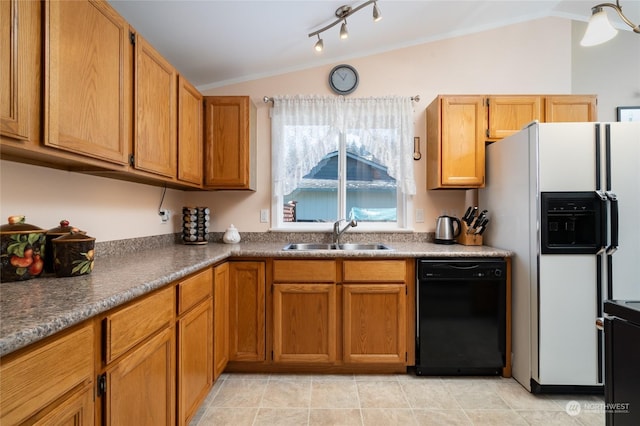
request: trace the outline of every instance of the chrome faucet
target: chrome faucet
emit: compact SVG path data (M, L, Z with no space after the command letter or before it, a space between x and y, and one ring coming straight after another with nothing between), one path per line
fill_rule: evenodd
M341 234L345 232L348 228L357 226L357 221L354 219L348 222L346 226L341 230L340 229L340 224L342 221L346 221L346 219L341 219L337 221L336 221L333 226L333 243L339 245L339 239Z

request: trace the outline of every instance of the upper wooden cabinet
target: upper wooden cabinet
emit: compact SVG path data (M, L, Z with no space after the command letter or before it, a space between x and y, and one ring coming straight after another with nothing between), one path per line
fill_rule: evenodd
M256 175L255 171L257 150L255 130L256 124L256 109L249 96L206 96L205 101L205 146L204 185L206 189L221 189L256 190Z
M593 95L523 95L517 96L505 95L487 96L488 110L488 122L487 141L495 141L511 135L519 131L529 123L535 120L542 122L592 122L596 120L597 97Z
M597 120L597 97L594 95L552 95L544 97L545 113L545 122L593 122Z
M135 102L134 161L135 168L170 178L175 178L177 173L177 74L173 66L168 62L140 35L135 34L135 72L134 95Z
M203 97L195 87L181 75L179 75L178 82L178 165L177 176L180 181L188 182L201 186L203 181Z
M0 2L0 100L0 134L13 139L30 142L39 142L40 83L39 79L41 63L41 21L40 16L41 6L40 2L11 0Z
M118 164L127 164L130 145L131 107L131 65L129 24L105 2L75 1L46 1L44 5L45 48L44 53L44 143L49 146Z
M491 96L487 97L488 109L488 130L486 136L487 140L494 140L501 139L519 131L527 124L535 120L543 121L543 101L541 96L505 96Z
M438 96L426 109L427 134L427 189L448 188L463 188L482 187L484 183L484 157L485 132L487 115L482 96Z
M427 189L455 189L480 188L484 186L485 160L485 142L494 142L517 132L529 123L535 120L543 122L591 122L597 120L596 111L597 99L594 95L439 95L426 109L427 127Z

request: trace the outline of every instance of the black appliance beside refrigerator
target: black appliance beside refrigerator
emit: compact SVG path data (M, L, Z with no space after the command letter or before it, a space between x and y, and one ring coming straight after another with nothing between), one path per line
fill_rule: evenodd
M605 366L605 394L606 422L607 426L635 426L640 425L640 301L607 300L604 304Z

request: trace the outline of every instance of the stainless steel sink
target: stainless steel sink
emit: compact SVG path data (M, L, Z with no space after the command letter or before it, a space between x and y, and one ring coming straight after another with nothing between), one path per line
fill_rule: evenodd
M339 245L339 249L344 250L391 250L390 247L380 243L344 243Z
M318 250L334 250L337 248L335 244L311 243L292 243L284 247L283 250L291 251L295 251L297 250L301 251Z
M392 250L389 246L379 243L351 243L335 244L313 243L291 243L284 247L283 250L290 251L306 251L329 250Z

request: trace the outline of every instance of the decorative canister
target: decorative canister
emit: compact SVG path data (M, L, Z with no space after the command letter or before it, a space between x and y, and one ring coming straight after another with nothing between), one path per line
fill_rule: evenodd
M209 239L210 208L204 207L183 207L183 226L182 239L185 244L207 244Z
M92 271L94 264L94 254L95 238L91 237L79 232L71 232L52 240L54 252L54 270L57 277L67 277L88 274Z
M44 264L45 246L45 230L33 225L25 223L25 216L10 216L7 224L0 226L1 270L0 281L5 282L25 280L37 277L42 273Z
M74 227L70 226L69 221L65 220L61 220L58 227L52 228L47 231L45 236L46 240L45 250L44 265L45 272L50 273L54 273L54 264L53 239L57 238L61 236L66 235L73 231L74 232L79 232L85 235L85 232L81 231Z
M223 236L223 239L224 243L230 244L239 243L241 238L239 233L236 227L232 224L231 224L229 228L228 228Z

